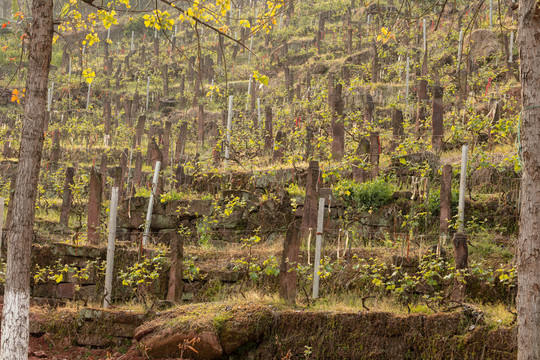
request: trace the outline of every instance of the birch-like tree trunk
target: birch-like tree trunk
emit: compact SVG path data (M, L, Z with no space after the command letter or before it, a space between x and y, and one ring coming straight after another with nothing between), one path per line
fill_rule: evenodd
M32 19L28 52L28 70L19 160L17 171L17 184L14 195L12 223L8 238L7 266L2 323L0 358L4 360L19 360L28 358L30 279L31 251L35 213L35 204L44 137L44 131L48 118L46 109L47 95L47 86L52 50L53 24L53 0L34 0L32 4Z
M521 0L519 6L519 34L522 95L521 133L522 175L520 232L517 251L518 261L518 293L517 300L518 322L518 360L525 360L540 359L540 38L538 34L540 30L540 11L537 0Z

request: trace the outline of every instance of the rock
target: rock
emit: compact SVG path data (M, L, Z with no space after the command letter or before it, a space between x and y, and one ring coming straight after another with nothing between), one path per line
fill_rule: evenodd
M236 307L230 310L227 315L228 319L219 324L219 339L225 353L229 354L234 352L242 346L248 343L260 341L266 334L270 333L274 318L273 312L268 308L260 306L250 306L248 307Z
M141 342L147 349L147 355L151 358L179 357L181 351L181 347L184 347L184 356L188 358L209 360L218 359L223 355L223 350L220 344L218 336L214 332L205 331L198 333L193 332L183 333L175 332L172 328L153 336L149 336L142 339ZM196 354L187 347L188 345L196 350Z

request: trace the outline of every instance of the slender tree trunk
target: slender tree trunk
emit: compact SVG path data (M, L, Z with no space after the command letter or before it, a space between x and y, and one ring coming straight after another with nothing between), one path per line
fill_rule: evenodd
M519 4L519 33L522 94L521 133L522 176L521 195L521 218L517 252L518 260L518 290L517 301L518 323L518 360L540 359L540 220L540 88L540 39L537 35L540 30L540 11L536 0L521 0Z
M4 360L28 359L31 248L33 237L33 229L35 214L35 205L44 137L44 131L48 118L46 109L47 95L47 86L52 50L53 24L53 0L34 0L32 4L32 21L29 48L28 71L26 87L26 95L20 147L19 161L17 171L17 186L15 190L13 212L13 221L8 238L7 266L2 323L0 358Z

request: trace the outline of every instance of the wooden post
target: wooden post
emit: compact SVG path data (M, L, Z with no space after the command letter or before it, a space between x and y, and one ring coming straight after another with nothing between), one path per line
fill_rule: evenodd
M116 186L111 189L111 194L110 211L108 233L107 255L106 262L105 284L103 308L109 308L111 304L112 283L113 279L114 258L115 248L116 230L116 226L118 203L118 196L119 190Z
M393 108L395 109L392 109L392 121L393 137L392 150L395 150L401 141L404 134L403 121L403 114L401 110L397 109Z
M325 197L319 199L319 205L317 223L316 243L315 256L314 266L313 285L313 299L317 299L319 296L319 279L320 277L319 272L321 260L321 256L322 240L324 215L325 201Z
M65 183L63 191L61 211L59 224L62 226L67 227L69 223L69 218L72 200L72 188L74 181L75 168L71 167L67 167L65 175Z
M142 154L140 150L136 150L134 158L135 158L134 172L133 179L133 188L140 186L141 178L142 167L143 163Z
M370 154L370 141L366 138L362 138L356 151L355 154L358 159L353 164L353 179L357 182L361 183L366 182L369 178L369 174L365 167L367 165Z
M87 238L89 243L93 245L99 245L99 231L101 207L102 193L102 175L98 172L92 166L90 173L90 184L88 212L87 225Z
M257 120L258 126L256 127L260 128L261 124L261 105L260 98L257 98Z
M169 85L168 68L168 64L164 64L163 67L163 83L164 81L163 88L164 95L166 98L169 94Z
M380 150L379 133L377 132L372 132L370 135L370 155L371 173L371 177L373 181L377 178L379 169L379 148Z
M307 170L306 193L304 202L302 222L301 225L301 238L304 239L311 229L316 227L317 215L317 199L319 198L318 193L319 167L318 161L310 161L309 166Z
M283 158L284 148L283 143L285 139L285 135L284 134L281 130L277 132L275 139L275 143L273 147L273 157L272 159L273 163L280 162L281 162L282 158Z
M299 262L300 245L301 243L297 227L298 222L296 221L289 224L284 242L279 277L280 287L279 291L280 297L288 302L293 303L295 302L297 291L296 286L298 274L297 273L296 268Z
M87 99L86 106L86 110L90 109L89 108L90 97L91 91L91 83L89 83L88 86Z
M344 102L342 98L342 84L337 84L331 94L331 99L330 104L332 108L332 131L333 135L332 140L332 158L340 161L343 157L345 152L345 130L343 120Z
M188 129L188 124L185 122L183 122L180 124L178 137L176 142L175 157L175 164L178 164L180 160L184 153L186 141L187 141Z
M375 41L373 41L373 45L372 46L374 50L374 55L372 63L372 78L370 82L375 83L379 82L379 70L378 55L377 46Z
M170 154L169 154L171 146L170 145L171 132L172 124L170 121L165 121L165 127L163 136L162 141L163 149L162 153L163 157L163 170L167 168L170 164Z
M433 97L432 120L432 144L433 148L436 153L440 153L442 150L444 132L443 119L444 106L443 105L443 96L444 88L440 86L433 86Z
M205 126L204 119L204 109L202 104L199 104L198 109L198 147L199 151L197 152L201 152L204 144L204 124Z
M418 100L418 106L416 119L415 126L415 132L418 136L420 131L424 124L424 120L426 119L426 103L428 98L427 93L428 80L422 78L419 82L417 94Z
M60 133L58 129L55 129L53 133L51 152L50 161L51 165L55 168L59 161L60 157Z
M461 68L460 67L462 52L463 34L463 29L460 30L458 47L457 64L457 68Z
M4 208L5 202L4 198L0 198L0 257L1 259L2 249L3 236L4 218Z
M466 269L468 266L468 255L467 234L460 232L454 234L453 242L455 262L456 266L456 269L460 270L461 269Z
M272 107L267 105L265 107L265 152L272 154L273 150L273 118Z
M370 93L366 94L366 105L364 111L364 122L368 124L372 123L373 117L373 111L375 107L374 100L373 102L373 98Z
M168 290L166 299L173 302L180 303L182 302L183 284L183 237L179 234L175 232L171 240L170 247L170 258L171 264L170 268L169 277Z
M143 247L146 247L149 239L151 223L152 213L153 209L154 195L156 192L159 175L160 168L161 162L157 161L155 165L155 169L153 179L152 186L152 190L150 195L145 224L145 229L143 235Z

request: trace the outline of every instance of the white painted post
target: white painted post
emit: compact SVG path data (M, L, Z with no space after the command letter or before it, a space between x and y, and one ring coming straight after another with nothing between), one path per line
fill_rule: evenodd
M227 125L226 137L225 152L225 165L226 169L228 167L230 151L230 146L231 128L232 124L233 108L233 95L230 95L229 98L228 114Z
M248 90L247 94L245 110L247 111L248 110L251 98L251 92L252 82L252 78L250 75L248 86Z
M250 43L249 51L250 50L248 53L248 65L250 64L251 58L251 53L253 46L253 36L251 36Z
M89 105L91 90L91 83L89 83L88 86L87 100L86 109L87 110L89 109Z
M463 34L463 29L461 29L460 32L459 37L458 54L457 58L458 66L458 68L461 61L462 50Z
M50 100L51 98L50 93L51 95L51 90L49 87L47 90L47 111L50 112L50 106L51 108Z
M1 258L2 242L3 233L4 219L4 206L5 202L4 198L0 198L0 256Z
M211 103L213 100L213 93L214 79L211 80L211 85L212 89L210 99Z
M282 28L283 16L283 12L282 12L280 18L278 31L279 30Z
M257 104L258 120L258 125L260 128L261 124L261 111L260 102L260 98L257 98Z
M514 37L514 33L512 32L510 33L509 56L509 63L512 63L513 61L513 53Z
M86 45L84 44L83 46L82 53L83 57L85 55L85 51Z
M146 101L146 105L145 110L148 110L149 102L149 90L150 80L150 76L148 76L147 79L147 88Z
M156 160L154 175L153 177L152 190L150 195L146 218L145 229L143 235L143 247L146 247L147 245L150 232L151 220L152 215L154 198L157 187L161 162Z
M54 87L55 83L53 81L51 84L51 91L50 95L51 101L51 105L52 107L53 95L54 91Z
M367 19L367 26L366 35L370 36L369 35L370 25L371 15L372 14L368 14Z
M423 51L426 52L427 50L427 38L426 23L426 19L423 19Z
M462 233L464 229L464 214L465 202L466 182L467 158L468 146L463 144L462 151L461 169L460 178L460 187L458 209L458 233Z
M111 304L112 282L113 278L114 258L115 249L116 227L117 214L118 202L118 195L119 191L118 187L113 187L111 190L111 195L110 210L108 234L107 254L106 263L105 285L103 307L105 308L109 308Z
M131 53L134 49L134 31L132 31L131 38L131 42L130 49Z
M316 244L314 265L313 288L313 299L317 299L319 296L319 282L320 276L319 274L321 258L322 239L324 215L325 197L319 199L319 205L317 223Z

